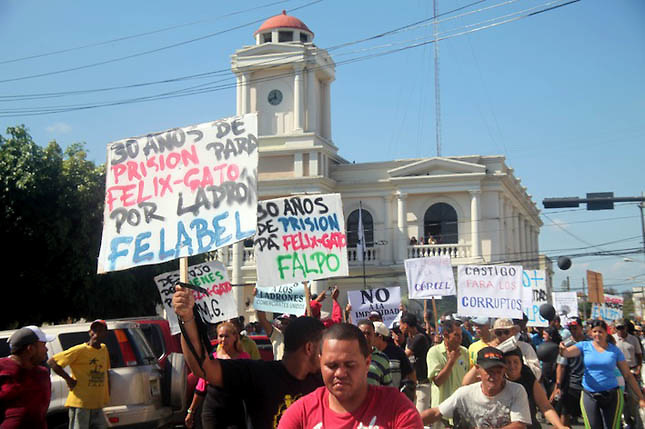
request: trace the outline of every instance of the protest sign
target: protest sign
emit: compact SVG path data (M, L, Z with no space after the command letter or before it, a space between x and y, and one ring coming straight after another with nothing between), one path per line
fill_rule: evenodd
M523 292L522 299L523 310L528 318L527 326L540 327L548 327L548 321L541 316L539 312L540 306L548 302L548 297L545 270L524 270L522 277Z
M136 266L159 263L211 251L251 236L255 233L257 201L257 165L258 159L257 114L249 114L109 143L107 150L106 189L103 232L98 264L98 273L121 270Z
M355 325L360 319L367 319L371 311L378 311L385 325L390 326L399 313L399 306L401 301L400 294L400 287L393 287L389 288L367 289L362 290L348 291L348 301L352 308L351 313L352 320Z
M260 311L293 314L299 316L305 314L306 307L305 292L305 288L303 282L270 287L256 287L257 292L254 298L254 309Z
M459 265L458 270L458 314L473 317L495 317L522 318L522 266L503 266L489 265L485 266L469 265Z
M623 318L623 298L620 296L604 294L604 304L600 305L596 303L593 304L591 312L591 319L601 319L609 323L611 323L618 319Z
M408 293L409 299L426 299L435 296L456 295L453 271L451 261L449 256L438 256L433 257L408 259L404 261L405 268L408 286Z
M603 277L601 273L588 270L587 269L586 273L588 285L588 291L589 289L588 298L589 302L594 303L601 304L605 303L604 298Z
M571 318L578 316L578 308L576 292L553 292L553 305L556 311L556 315L560 316L561 325L566 326Z
M348 275L347 248L344 219L340 194L326 194L324 195L305 195L259 201L257 211L257 232L254 242L257 276L257 285L263 287Z
M236 297L228 277L227 270L220 261L211 261L188 267L189 283L199 286L208 291L208 295L196 291L192 291L195 301L195 305L203 320L210 323L214 323L238 316L237 303ZM160 293L161 297L171 329L171 334L180 333L177 317L172 307L172 296L175 291L174 285L180 280L179 270L155 276L154 280Z

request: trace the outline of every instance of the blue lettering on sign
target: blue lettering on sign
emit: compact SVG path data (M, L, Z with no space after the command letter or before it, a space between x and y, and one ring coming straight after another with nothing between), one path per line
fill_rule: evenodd
M447 282L429 282L423 281L423 282L415 284L415 286L414 287L416 291L433 290L447 290L449 286Z
M530 277L529 272L525 270L524 270L522 274L522 279L523 287L531 288L532 287L537 284L537 282L541 280L545 280L544 277L538 277L538 272L537 270L533 270L533 277Z
M188 226L182 221L177 222L177 235L174 242L167 242L173 238L167 237L166 228L161 228L158 237L153 237L151 232L147 231L139 233L136 237L130 236L114 237L110 242L110 252L107 258L110 272L117 269L117 260L131 258L132 265L136 265L142 262L156 260L163 262L177 258L184 254L188 256L195 254L194 249L196 244L197 253L204 253L232 242L233 238L240 240L255 234L255 230L242 230L239 212L235 212L234 232L228 233L227 227L219 223L230 217L228 212L223 212L212 218L210 228L207 220L198 218L192 220ZM158 254L150 250L153 245L157 245ZM153 241L157 239L157 244Z
M535 304L534 304L530 307L526 307L524 308L524 312L527 316L528 318L528 322L536 322L538 321L543 323L547 323L547 320L542 317L539 312L539 306Z

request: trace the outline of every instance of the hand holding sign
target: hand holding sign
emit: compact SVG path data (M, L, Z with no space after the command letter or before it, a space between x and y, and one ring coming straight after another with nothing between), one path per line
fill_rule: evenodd
M174 311L177 315L179 317L186 322L194 318L193 313L193 309L195 304L195 300L192 292L189 288L185 288L181 286L177 285L175 288L175 293L173 294L172 303Z

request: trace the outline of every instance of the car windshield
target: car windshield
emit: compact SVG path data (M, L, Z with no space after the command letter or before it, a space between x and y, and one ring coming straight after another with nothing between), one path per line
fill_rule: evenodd
M129 328L128 331L130 335L132 342L136 345L136 349L139 356L140 360L145 363L151 363L156 362L156 358L146 339L144 334L141 329L137 328Z

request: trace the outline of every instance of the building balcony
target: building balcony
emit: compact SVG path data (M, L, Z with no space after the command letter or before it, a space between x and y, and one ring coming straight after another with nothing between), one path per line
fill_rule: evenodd
M471 257L471 246L469 242L464 244L446 244L424 245L410 245L406 246L406 259L431 257L434 256L449 256L453 262L453 265L472 262ZM370 247L366 248L364 260L366 266L380 266L397 265L394 260L385 258L387 245ZM232 245L210 253L210 260L216 260L221 262L226 266L231 266L233 259L233 252ZM255 267L255 257L253 247L244 247L241 254L242 268L247 269ZM356 247L347 248L349 266L359 266L363 264L358 258L358 253Z

